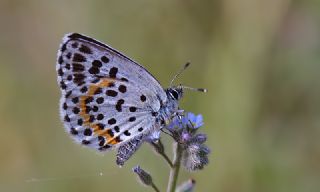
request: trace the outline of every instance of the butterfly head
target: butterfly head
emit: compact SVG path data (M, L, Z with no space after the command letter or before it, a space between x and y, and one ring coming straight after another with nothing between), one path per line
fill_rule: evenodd
M193 90L191 91L207 92L207 90L202 88L194 88L182 85L178 85L180 86L174 86L167 89L166 88L166 93L168 97L169 98L176 101L180 100L183 96L184 92L184 89Z
M171 87L166 90L166 93L168 97L169 98L176 101L180 100L183 96L183 87L181 86L174 86L176 87Z

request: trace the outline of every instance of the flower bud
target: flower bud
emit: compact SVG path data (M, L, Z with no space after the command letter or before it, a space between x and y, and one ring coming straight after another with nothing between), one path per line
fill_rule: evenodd
M151 186L153 184L151 175L145 171L141 168L139 167L141 166L137 166L132 169L134 173L135 173L139 176L138 177L142 184L146 185L147 186Z
M201 133L194 135L190 142L193 143L203 144L207 139L207 136L205 134Z

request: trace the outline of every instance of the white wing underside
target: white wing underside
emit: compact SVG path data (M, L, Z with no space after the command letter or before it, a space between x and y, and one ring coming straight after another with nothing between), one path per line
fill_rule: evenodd
M108 149L125 143L142 134L148 134L155 129L160 129L156 125L156 119L152 114L160 109L161 103L166 103L167 99L165 92L157 80L140 65L108 46L90 38L79 34L74 33L65 36L58 53L58 60L56 68L58 75L58 82L60 85L62 93L60 104L61 117L67 130L77 142L81 143L100 150Z

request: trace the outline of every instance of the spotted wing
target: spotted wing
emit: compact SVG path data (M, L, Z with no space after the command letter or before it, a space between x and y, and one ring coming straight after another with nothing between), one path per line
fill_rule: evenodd
M143 134L147 134L154 129L157 129L155 116L160 107L161 103L165 103L167 99L165 92L157 80L141 66L117 51L106 45L93 39L79 34L73 33L65 36L58 52L57 64L56 68L58 75L58 82L61 88L62 94L60 105L61 117L67 130L77 142L101 150L109 149L127 142L134 138Z

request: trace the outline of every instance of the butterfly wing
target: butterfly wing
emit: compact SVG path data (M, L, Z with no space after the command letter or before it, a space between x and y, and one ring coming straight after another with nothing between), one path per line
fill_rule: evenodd
M58 74L58 82L60 85L62 93L60 104L61 117L67 130L71 133L76 141L85 145L101 150L108 149L127 142L134 138L143 134L147 134L155 128L156 122L155 113L159 110L162 103L166 103L167 99L165 92L158 81L144 68L119 52L104 44L88 37L75 33L65 36L58 52L58 56L56 69Z

